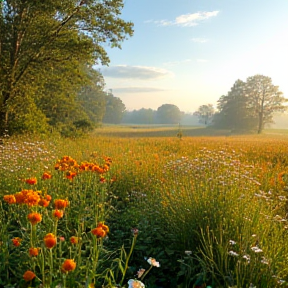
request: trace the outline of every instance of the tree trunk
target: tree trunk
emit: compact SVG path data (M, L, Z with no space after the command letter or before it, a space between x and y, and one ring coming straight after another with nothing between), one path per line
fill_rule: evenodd
M10 98L10 93L8 92L2 92L3 98L3 100L2 104L0 108L0 136L4 134L5 130L8 130L9 118L8 107L7 103Z
M259 117L258 130L258 134L262 134L261 133L263 129L263 112L259 112Z

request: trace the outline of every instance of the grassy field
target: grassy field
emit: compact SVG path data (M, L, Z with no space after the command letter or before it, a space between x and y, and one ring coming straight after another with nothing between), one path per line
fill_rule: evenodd
M266 130L262 135L234 135L229 131L218 131L201 127L181 127L181 138L178 127L135 126L110 126L99 128L88 137L76 139L61 139L56 134L48 138L25 137L5 138L0 148L0 264L0 287L145 287L151 288L170 287L226 287L286 287L288 279L287 213L288 173L288 130Z

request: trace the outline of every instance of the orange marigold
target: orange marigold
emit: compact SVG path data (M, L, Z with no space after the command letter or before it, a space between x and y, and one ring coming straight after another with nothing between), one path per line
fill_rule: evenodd
M29 248L29 254L31 257L35 257L38 256L40 248L35 248L31 247L33 248Z
M52 197L51 196L47 194L45 197L47 201L51 201Z
M66 178L70 180L74 180L73 179L77 174L77 173L69 171L69 172L66 173Z
M96 238L104 238L107 234L109 231L109 227L102 222L99 222L97 227L91 230L92 234L96 236L98 237Z
M42 197L38 203L38 205L44 207L48 207L50 203L51 202L43 198Z
M23 275L23 279L27 282L28 282L34 279L36 276L33 272L28 270L29 271L26 271Z
M62 267L61 267L63 272L67 272L75 270L76 266L76 264L73 259L66 259L62 265Z
M54 247L56 245L57 241L57 240L54 234L50 233L48 233L44 238L44 243L46 247L50 249Z
M18 237L16 237L12 239L12 242L15 247L17 247L21 245L21 243L22 239Z
M25 179L24 181L28 184L33 185L37 184L37 180L34 176L33 178Z
M68 205L69 204L68 200L58 199L57 198L54 202L55 209L61 209L59 210L65 209Z
M70 238L70 243L73 244L78 244L79 240L79 237L73 236L71 237Z
M16 199L14 195L5 195L3 198L3 200L9 204L15 204L16 203Z
M42 180L45 180L53 178L52 177L52 175L50 173L46 172L44 172L42 176Z
M33 212L29 214L28 215L27 217L28 219L32 225L36 225L38 223L42 221L42 217L41 214L34 212Z
M63 211L61 210L55 209L57 210L53 210L52 214L54 217L59 219L63 217Z

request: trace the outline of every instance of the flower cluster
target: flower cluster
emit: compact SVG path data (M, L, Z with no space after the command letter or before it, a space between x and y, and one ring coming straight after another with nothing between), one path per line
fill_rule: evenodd
M91 232L94 235L98 238L103 238L107 235L109 231L109 227L102 222L99 222L96 228L92 229Z
M55 167L54 165L55 170L66 171L72 170L72 171L78 168L78 165L76 161L72 157L68 156L64 156L56 162Z
M23 190L20 192L18 192L14 194L9 195L5 195L3 198L6 203L11 204L16 204L14 203L21 204L26 204L30 206L34 206L38 205L41 206L46 207L50 204L51 196L49 195L41 196L42 192L41 191L27 190Z

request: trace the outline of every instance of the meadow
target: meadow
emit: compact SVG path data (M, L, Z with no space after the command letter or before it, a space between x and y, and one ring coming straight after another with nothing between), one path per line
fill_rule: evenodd
M56 135L41 138L33 136L5 137L0 147L0 287L39 287L46 288L109 287L186 288L190 287L241 288L287 287L288 277L287 213L288 185L288 133L284 130L267 130L261 135L233 135L229 132L196 127L181 127L181 138L177 127L124 126L120 127L109 126L98 129L88 136L75 139L63 139Z

